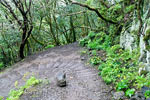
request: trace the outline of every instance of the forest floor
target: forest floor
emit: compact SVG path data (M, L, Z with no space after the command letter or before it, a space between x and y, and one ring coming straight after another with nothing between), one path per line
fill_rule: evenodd
M99 75L98 77L98 71L94 68L87 64L83 61L81 59L80 51L84 49L77 45L77 43L73 43L68 45L56 47L47 50L34 55L28 57L23 61L22 61L7 69L0 73L0 96L7 97L10 90L16 88L14 84L15 84L16 80L18 83L18 87L24 85L25 83L24 78L28 79L30 77L33 75L37 78L40 79L46 79L50 81L50 84L42 85L38 85L30 90L27 91L22 95L20 100L112 100L111 97L112 97L110 93L107 92L111 89L103 82L103 81ZM57 86L56 83L56 74L61 71L65 71L66 73L67 86L62 88Z

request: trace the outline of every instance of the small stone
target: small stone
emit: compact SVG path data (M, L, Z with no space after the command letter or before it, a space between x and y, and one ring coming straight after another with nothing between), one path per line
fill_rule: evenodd
M70 79L73 79L73 77L70 77Z
M81 56L81 59L82 61L87 59L83 56L82 58Z
M66 85L66 73L62 72L58 73L56 77L57 85L57 86L61 87L65 87Z
M124 98L125 93L122 91L118 91L120 92L115 92L113 95L113 99L115 100L119 100Z

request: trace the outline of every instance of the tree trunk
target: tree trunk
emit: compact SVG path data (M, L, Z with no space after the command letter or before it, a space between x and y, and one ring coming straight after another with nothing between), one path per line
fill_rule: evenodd
M25 56L24 55L24 49L29 37L30 37L33 27L34 26L30 26L30 30L27 32L27 29L25 27L26 30L23 31L22 39L22 43L21 43L19 52L21 60L22 58L23 60ZM27 37L26 36L27 33Z
M71 32L73 36L73 42L77 41L76 40L76 33L74 28L72 16L70 16L70 20Z

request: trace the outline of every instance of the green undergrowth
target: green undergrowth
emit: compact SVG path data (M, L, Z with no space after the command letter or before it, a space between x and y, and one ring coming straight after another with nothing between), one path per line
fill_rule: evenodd
M5 99L8 100L19 100L19 99L23 94L25 90L36 85L40 84L40 83L43 81L36 78L33 76L31 77L27 80L26 81L25 85L20 87L18 87L18 81L15 82L15 85L16 89L14 89L10 90L10 91L7 98ZM3 97L0 97L0 100L4 100Z
M31 77L29 77L31 78L27 80L25 85L21 87L16 90L11 90L7 99L5 100L19 100L20 96L23 95L25 89L27 89L40 83L42 81L38 79L37 79L33 76ZM16 88L17 86L17 82L15 82Z
M3 69L4 65L3 62L0 62L0 70Z
M88 48L89 52L91 52L90 58L89 62L93 65L94 65L98 66L99 74L102 78L106 84L109 84L113 86L116 91L124 91L126 96L130 98L133 94L134 96L135 91L139 90L144 86L150 87L150 73L139 75L138 70L139 72L140 64L142 63L138 62L139 55L140 57L139 50L140 49L136 49L132 51L132 53L128 50L124 50L124 49L119 46L121 45L115 45L111 44L111 36L107 35L106 34L102 32L98 33L90 32L88 36L80 40L79 42L81 46L84 46ZM102 50L106 52L106 55L105 60L101 59L102 57L96 53L101 50ZM145 95L150 94L149 92L145 92L148 93ZM150 96L150 95L149 95L146 97Z

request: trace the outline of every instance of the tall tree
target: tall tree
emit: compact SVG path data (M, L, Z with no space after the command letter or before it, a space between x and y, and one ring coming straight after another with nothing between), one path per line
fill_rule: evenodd
M24 59L22 58L26 57L24 55L24 50L25 46L28 41L28 39L30 36L32 32L33 28L32 21L31 8L32 4L32 0L10 0L12 1L6 0L0 0L0 4L4 6L2 7L5 7L7 11L11 14L16 21L17 21L18 25L22 31L22 40L20 44L20 51L19 49L20 58ZM19 18L20 16L17 16L17 12L14 11L14 9L17 9L18 10L20 15L21 15L22 18L21 19ZM13 7L14 6L9 4L13 3L15 6L15 8Z

